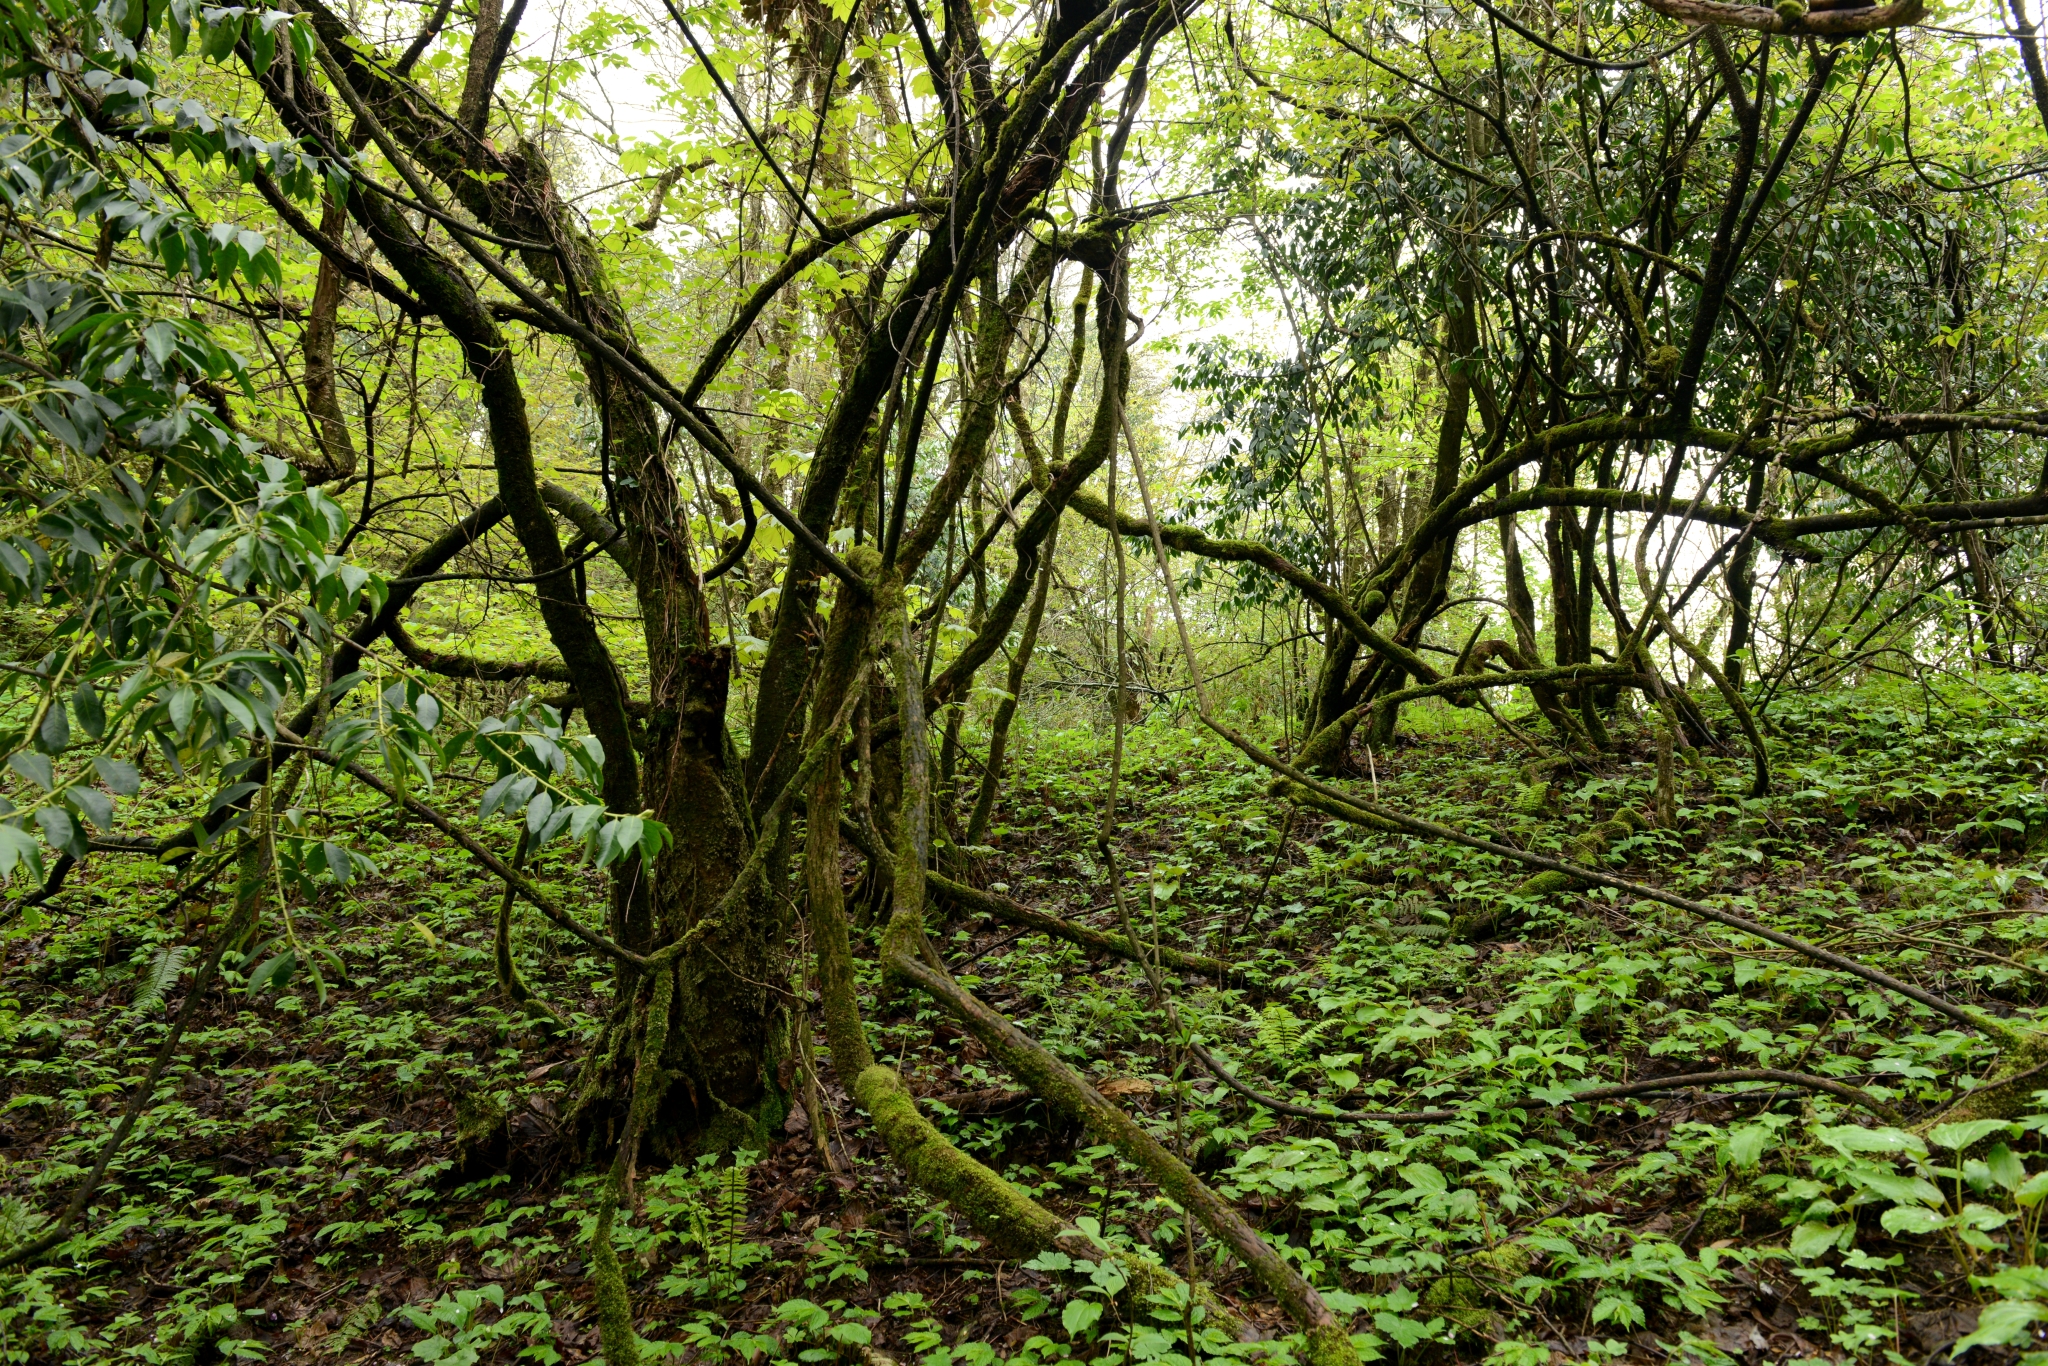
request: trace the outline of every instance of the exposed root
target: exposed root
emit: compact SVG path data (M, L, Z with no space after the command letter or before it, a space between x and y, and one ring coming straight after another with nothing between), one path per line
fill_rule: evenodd
M897 1071L878 1063L865 1069L855 1081L854 1096L870 1117L891 1154L914 1185L953 1206L1004 1257L1026 1257L1052 1247L1071 1227L984 1165L958 1149L922 1115Z
M639 1366L639 1341L634 1328L630 1295L610 1235L617 1207L627 1198L640 1138L667 1088L671 1076L659 1063L666 1043L674 986L674 968L664 967L654 973L642 1038L636 1054L634 1088L624 1136L599 1197L591 1240L591 1268L597 1305L601 1345L608 1366Z

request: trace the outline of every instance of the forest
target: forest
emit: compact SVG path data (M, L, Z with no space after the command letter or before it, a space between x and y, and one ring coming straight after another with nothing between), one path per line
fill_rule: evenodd
M0 0L0 1362L971 1366L2048 1364L2048 65L2030 0L284 0Z

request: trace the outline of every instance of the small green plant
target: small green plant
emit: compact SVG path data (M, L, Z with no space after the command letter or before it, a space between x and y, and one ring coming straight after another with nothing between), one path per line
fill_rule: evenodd
M546 1282L527 1294L509 1300L500 1284L488 1283L478 1287L452 1290L425 1307L407 1307L402 1311L411 1325L429 1335L411 1347L413 1355L436 1366L472 1366L495 1358L507 1344L524 1343L515 1359L553 1366L564 1359L556 1344L545 1294Z
M647 1180L646 1211L657 1242L673 1239L681 1254L660 1283L662 1294L678 1299L723 1301L735 1298L746 1288L744 1273L770 1256L767 1245L747 1239L748 1171L756 1163L758 1154L739 1149L730 1165L722 1165L718 1154L705 1154L691 1167L678 1166Z

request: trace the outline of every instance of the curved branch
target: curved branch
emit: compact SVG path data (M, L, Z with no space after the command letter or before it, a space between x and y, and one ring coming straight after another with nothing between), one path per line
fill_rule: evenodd
M1723 25L1772 34L1825 37L1851 36L1916 24L1925 13L1924 0L1896 0L1886 5L1864 9L1839 9L1788 15L1787 10L1716 0L1643 0L1644 5L1669 18L1700 25Z
M393 621L387 629L386 635L403 656L417 667L443 676L484 681L509 681L521 679L540 679L553 682L575 682L574 674L560 660L489 660L433 650L419 644L400 622Z
M1700 918L1750 934L1925 1006L1966 1028L2009 1043L2021 1037L2013 1028L1971 1006L1953 1002L1873 967L1729 911L1606 872L1479 837L1360 798L1315 779L1274 756L1234 730L1205 715L1205 722L1249 757L1288 780L1294 798L1352 823L1424 835L1613 889L1679 909Z
M1438 680L1440 673L1413 651L1373 628L1338 590L1327 585L1259 541L1214 539L1194 527L1171 524L1157 527L1159 537L1169 548L1211 560L1255 564L1295 587L1366 646L1399 663L1413 675L1429 683ZM1091 493L1076 491L1068 504L1090 522L1123 535L1142 538L1152 536L1154 528L1148 520L1118 510L1113 518L1108 504Z
M978 889L928 870L925 878L930 888L961 906L1017 926L1064 939L1084 947L1110 953L1140 964L1155 955L1150 946L1134 946L1126 939L1024 905L1004 896ZM1160 945L1155 956L1167 967L1220 978L1229 977L1237 970L1221 960Z
M754 502L743 487L740 492L744 524L741 534L730 549L712 566L702 574L702 580L708 583L722 576L739 564L754 539L758 524Z
M304 753L313 760L345 772L358 781L431 824L479 860L487 870L554 923L597 951L645 970L650 961L589 928L560 907L537 886L456 825L437 809L395 788L360 765L305 741L281 725L277 748Z
M611 520L585 500L559 483L548 481L540 485L541 499L552 509L575 527L581 537L608 552L616 563L631 577L637 572L630 541Z
M680 394L683 402L694 405L735 351L768 304L802 272L826 254L872 228L901 217L931 212L942 205L940 200L914 200L882 208L829 227L789 254L775 272L760 284L735 315L733 320L710 346Z

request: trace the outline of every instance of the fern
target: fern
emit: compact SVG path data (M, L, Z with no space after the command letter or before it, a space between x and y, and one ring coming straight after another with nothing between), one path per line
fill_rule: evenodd
M44 1221L44 1216L18 1197L10 1195L0 1198L0 1246L12 1247L26 1240Z
M712 1192L713 1215L716 1220L719 1256L726 1269L732 1269L735 1249L744 1241L744 1231L748 1202L747 1168L737 1165L719 1170Z
M355 1305L320 1345L317 1350L335 1356L344 1355L359 1336L382 1317L382 1309L377 1292L373 1289L362 1301Z
M1325 1020L1310 1024L1303 1021L1284 1005L1275 1003L1266 1007L1258 1019L1255 1045L1275 1062L1286 1064L1309 1054L1334 1021Z
M749 1163L717 1168L715 1155L707 1155L697 1176L689 1213L692 1239L712 1264L728 1270L733 1268L735 1252L745 1241L745 1227L749 1197L747 1173Z
M1394 905L1394 911L1399 923L1412 923L1423 918L1426 912L1436 905L1435 897L1427 891L1409 893L1399 898Z
M1260 1050L1272 1056L1283 1058L1292 1056L1304 1035L1304 1024L1286 1005L1275 1003L1267 1006L1259 1017L1255 1042Z
M154 1010L163 1003L166 993L181 975L189 956L189 950L182 946L159 949L150 967L139 984L133 1002L133 1009L140 1011Z

